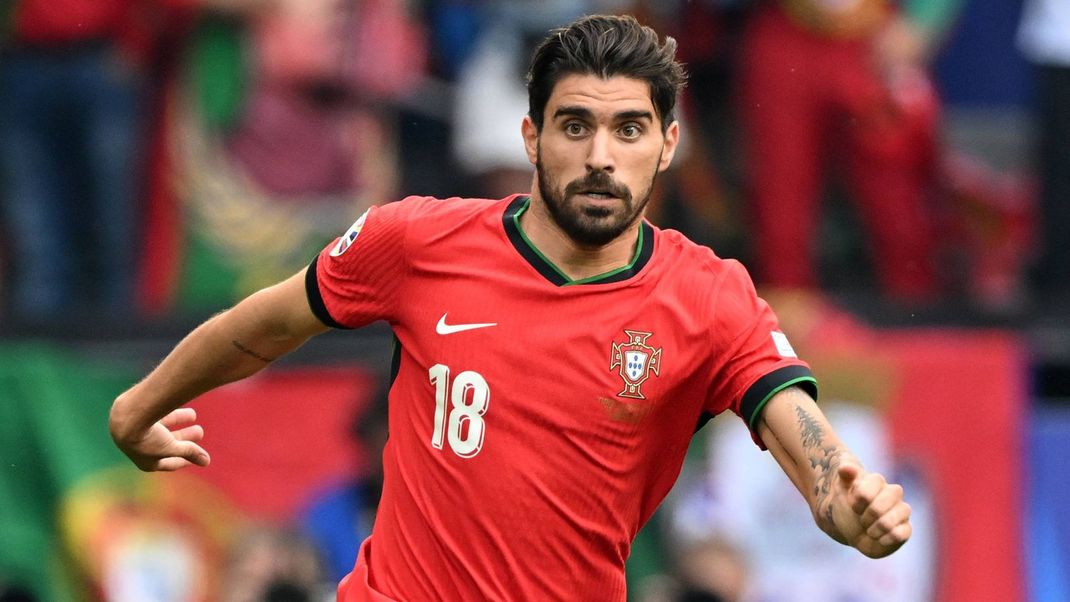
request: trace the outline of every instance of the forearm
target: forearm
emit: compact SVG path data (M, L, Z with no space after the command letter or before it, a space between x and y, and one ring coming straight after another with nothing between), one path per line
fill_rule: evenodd
M761 421L760 434L769 450L807 502L816 523L821 530L840 543L847 543L845 536L836 526L832 516L832 493L839 466L848 458L858 461L832 430L812 399L802 390L790 389L781 393L786 401L777 408L778 416L772 416L767 412ZM794 431L790 437L779 437L766 420L770 419L782 421L790 420Z
M110 426L113 436L118 440L142 432L169 412L184 405L201 394L224 384L245 378L257 372L275 359L298 347L317 330L308 328L308 320L292 320L277 308L278 286L256 293L229 310L213 317L194 330L147 376L116 399L111 411Z

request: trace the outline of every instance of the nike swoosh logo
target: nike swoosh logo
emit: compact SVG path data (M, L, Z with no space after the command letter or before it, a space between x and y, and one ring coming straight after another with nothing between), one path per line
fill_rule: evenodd
M471 330L495 326L498 323L480 323L458 324L447 324L446 321L447 314L445 312L436 325L436 333L440 335L446 335Z

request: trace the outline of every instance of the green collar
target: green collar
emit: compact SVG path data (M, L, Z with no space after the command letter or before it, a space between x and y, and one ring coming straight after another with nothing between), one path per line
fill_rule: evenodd
M629 264L605 273L577 280L572 280L535 247L522 230L519 223L520 216L529 208L531 200L529 196L519 196L510 203L503 215L503 223L509 239L521 256L549 281L558 286L601 284L624 281L639 273L652 257L654 242L654 228L644 221L640 223L636 252Z

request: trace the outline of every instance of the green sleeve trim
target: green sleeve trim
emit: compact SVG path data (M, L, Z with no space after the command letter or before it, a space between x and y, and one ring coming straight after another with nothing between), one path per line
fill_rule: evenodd
M803 376L788 381L774 388L757 404L748 420L748 427L755 432L755 422L766 404L778 393L787 388L798 384L802 382L810 382L816 391L817 383L815 378L811 376Z

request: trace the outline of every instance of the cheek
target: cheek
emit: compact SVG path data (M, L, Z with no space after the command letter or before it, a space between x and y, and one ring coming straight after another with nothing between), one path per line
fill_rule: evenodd
M551 149L544 147L542 157L543 169L560 181L567 182L584 175L585 169L583 159L576 159L565 149Z
M660 145L652 151L649 149L644 149L628 157L626 171L619 176L625 180L634 191L639 188L644 188L649 185L652 176L658 169L660 165Z

